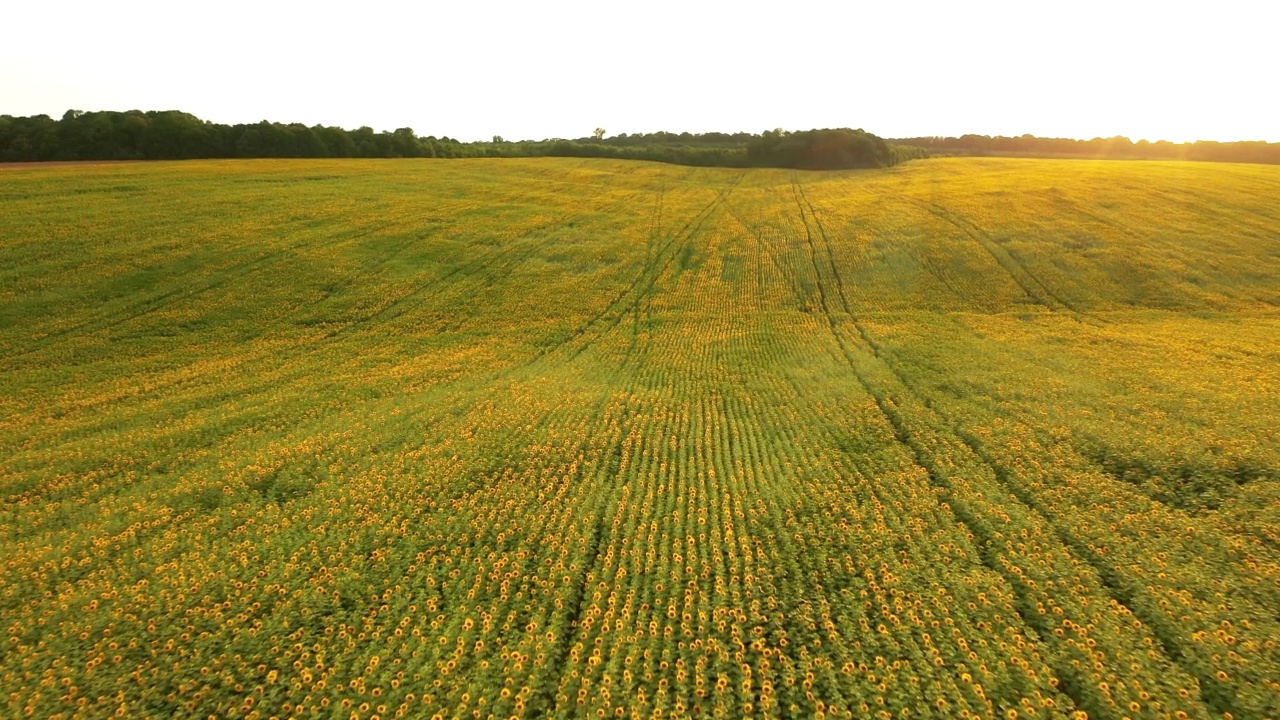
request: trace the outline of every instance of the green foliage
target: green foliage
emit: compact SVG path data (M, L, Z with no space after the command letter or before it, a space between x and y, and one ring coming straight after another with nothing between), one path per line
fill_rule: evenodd
M190 114L176 111L83 112L70 110L59 121L44 115L29 117L0 116L0 162L33 161L136 160L229 158L452 157L474 154L454 140L419 139L409 127L379 134L366 127L351 132L340 128L263 121L255 124L225 125L203 121Z
M264 160L0 168L0 554L0 715L7 717L837 717L1280 718L1280 408L1280 257L1275 252L1280 170L1258 165L939 159L872 172L709 169L569 157L489 162ZM382 134L362 130L344 136L377 154ZM428 138L419 146L447 153L456 143ZM689 140L686 148L727 150L737 146Z
M524 154L534 156L600 158L642 160L701 167L747 167L748 160L745 148L737 147L711 146L694 144L689 145L641 144L616 145L577 141L559 140L550 143L530 144Z
M819 169L872 168L889 166L894 158L883 140L860 129L824 129L790 133L778 131L766 132L748 144L747 151L750 164L759 167Z
M601 127L588 139L509 143L495 135L492 142L462 143L449 138L419 138L410 127L376 134L369 126L350 131L341 128L262 122L251 125L218 125L181 112L82 112L70 109L59 122L43 115L23 119L0 115L0 161L45 161L240 158L330 158L347 157L388 158L537 157L542 156L635 159L696 166L744 167L753 166L812 168L881 167L924 155L888 149L882 140L860 130L819 130L791 134L655 133L605 138Z
M797 132L767 131L761 135L712 133L697 135L660 132L648 134L574 140L560 140L527 145L514 154L646 160L704 167L763 167L809 169L838 169L887 167L909 159L925 157L925 153L915 148L892 148L879 138L862 130L826 129Z
M934 154L982 156L1070 157L1154 160L1158 159L1280 164L1280 144L1261 141L1220 142L1200 141L1185 143L1134 141L1122 136L1086 140L1038 137L1027 134L1017 137L970 135L959 137L923 137L891 140L898 145L916 147Z

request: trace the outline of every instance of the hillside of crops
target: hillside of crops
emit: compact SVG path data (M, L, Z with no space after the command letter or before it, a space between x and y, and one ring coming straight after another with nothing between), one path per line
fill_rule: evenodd
M949 158L863 171L738 170L576 158L214 161L0 168L0 717L429 718L1279 718L1280 706L1280 167L1237 164Z

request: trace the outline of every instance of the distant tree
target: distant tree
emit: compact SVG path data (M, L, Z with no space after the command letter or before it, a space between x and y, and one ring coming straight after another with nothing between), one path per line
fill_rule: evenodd
M340 127L322 127L318 126L312 130L323 142L330 157L354 157L357 153L356 146L348 132Z
M492 142L495 144L500 144L504 143L504 139L499 135L494 135L492 138Z
M316 158L328 157L328 150L324 142L313 129L299 123L295 123L287 126L294 139L294 146L299 157Z
M398 157L419 157L422 153L421 148L415 133L411 128L404 127L396 130L392 135L390 144L392 154Z
M860 129L841 128L814 130L790 133L775 131L766 132L746 145L749 164L757 166L814 169L861 168L883 167L892 164L894 159L886 143L880 138Z
M373 129L367 126L363 126L350 132L349 135L357 150L356 154L360 157L378 157L379 153Z
M599 141L603 139L605 135L606 131L604 128L598 128L593 131L592 136L594 140Z

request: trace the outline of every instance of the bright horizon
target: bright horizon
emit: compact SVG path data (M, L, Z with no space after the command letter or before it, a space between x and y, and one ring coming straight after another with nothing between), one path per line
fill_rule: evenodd
M531 4L493 2L421 7L374 0L336 13L312 4L232 1L206 11L141 0L116 3L23 4L9 11L7 39L0 47L0 114L61 116L66 110L180 110L219 123L294 122L385 130L411 126L419 135L450 136L459 140L573 138L603 126L609 134L647 132L758 132L770 128L859 127L883 137L988 135L1167 140L1280 140L1280 124L1269 88L1280 56L1270 35L1280 19L1278 6L1229 1L1196 12L1172 12L1169 4L1083 2L1055 8L1012 2L983 2L967 5L922 2L836 7L805 1L777 5L769 14L734 4L659 3L621 6L576 2Z

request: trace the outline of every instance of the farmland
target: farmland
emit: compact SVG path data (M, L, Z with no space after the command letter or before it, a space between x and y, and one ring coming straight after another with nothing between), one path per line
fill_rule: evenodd
M687 717L1280 718L1280 168L1244 165L967 158L929 160L876 171L733 170L581 159L234 161L0 168L0 714L9 717Z

